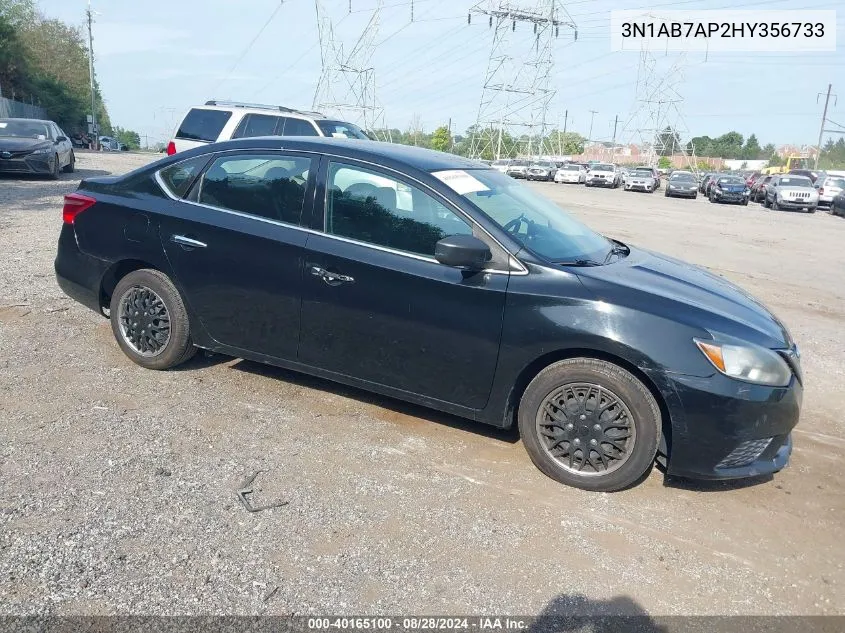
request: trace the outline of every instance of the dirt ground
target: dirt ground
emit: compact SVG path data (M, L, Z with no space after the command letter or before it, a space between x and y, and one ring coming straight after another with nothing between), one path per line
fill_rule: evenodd
M655 470L640 487L614 494L586 493L559 485L535 470L515 435L327 382L237 359L200 356L175 372L151 372L134 365L119 351L106 321L65 297L55 283L52 267L61 220L61 195L74 189L80 176L124 172L151 159L133 154L82 154L77 161L81 172L57 182L0 177L0 613L287 614L329 613L534 614L549 609L660 614L845 614L842 462L845 451L845 247L845 220L822 212L811 215L768 211L755 204L739 207L571 185L532 184L597 229L616 238L707 266L759 296L788 324L802 350L806 379L804 407L790 467L770 480L708 485L668 479ZM256 471L254 503L288 500L286 505L250 515L234 495L243 480Z

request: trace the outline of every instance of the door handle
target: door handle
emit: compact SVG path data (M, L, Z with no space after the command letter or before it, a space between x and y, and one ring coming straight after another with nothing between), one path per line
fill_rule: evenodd
M170 239L172 242L180 245L184 247L193 248L206 248L207 244L203 242L181 235L172 235Z
M310 271L312 275L320 277L327 283L331 285L337 285L341 283L349 283L354 282L354 278L350 276L332 272L318 266L311 266Z

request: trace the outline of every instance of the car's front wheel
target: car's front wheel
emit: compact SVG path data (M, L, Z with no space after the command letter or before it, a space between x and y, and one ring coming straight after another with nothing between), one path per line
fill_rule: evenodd
M655 459L661 432L662 419L659 407L653 395L635 376L617 365L601 360L585 358L573 358L554 363L540 372L527 387L519 406L518 421L521 438L533 462L543 473L562 483L586 490L610 492L632 486L649 471Z
M777 200L776 196L773 196L771 203L771 209L776 211L780 210L780 206Z
M189 321L183 300L171 280L162 272L152 269L140 269L128 274L119 281L112 295L110 305L110 317L113 333L122 351L135 363L149 369L164 370L177 366L192 357L196 351L191 339Z
M68 165L63 168L64 173L73 173L75 170L75 155L73 151L71 151Z

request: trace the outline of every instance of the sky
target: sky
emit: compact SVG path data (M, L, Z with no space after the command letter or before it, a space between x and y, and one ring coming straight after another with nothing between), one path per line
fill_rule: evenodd
M95 12L94 41L96 72L113 124L138 131L149 144L168 140L187 109L213 98L311 108L321 69L315 3L308 0L134 0L91 0ZM678 104L684 136L716 136L735 129L744 136L755 132L760 143L814 145L817 140L826 86L832 82L839 102L831 101L828 118L845 123L845 9L840 5L837 17L837 51L825 53L690 53L682 60L683 78L675 87L684 100ZM453 132L460 133L476 121L494 32L480 15L467 24L467 13L476 0L414 0L412 22L410 0L383 0L372 63L376 79L376 95L388 126L405 130L415 124L428 132L451 120ZM640 140L626 122L637 116L636 88L639 53L610 51L610 9L755 9L763 20L768 9L836 9L839 0L751 0L740 6L727 0L661 0L649 5L643 0L573 0L562 3L579 29L577 42L569 29L561 29L555 47L552 86L556 92L548 118L551 125L587 135L591 128L593 140L610 140L617 115L619 142ZM379 0L319 0L332 20L336 37L349 51ZM80 26L85 23L86 0L39 0L43 15ZM512 37L523 44L532 38L530 27L520 24ZM678 62L677 54L658 56L658 70Z

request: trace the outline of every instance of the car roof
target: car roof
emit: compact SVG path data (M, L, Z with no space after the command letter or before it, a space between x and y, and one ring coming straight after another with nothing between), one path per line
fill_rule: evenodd
M217 151L237 149L281 149L309 151L334 154L339 156L387 164L394 163L405 165L427 172L454 169L489 169L488 165L460 156L412 146L370 140L323 137L254 137L221 142L202 147L207 151Z
M35 119L27 118L5 117L0 117L0 120L7 121L20 121L33 123L50 124L54 122L50 120Z
M219 105L200 104L191 107L189 110L210 110L248 114L261 114L273 116L279 116L309 120L321 120L329 118L318 112L310 112L291 109L287 110L282 110L265 107L253 107L237 105Z

